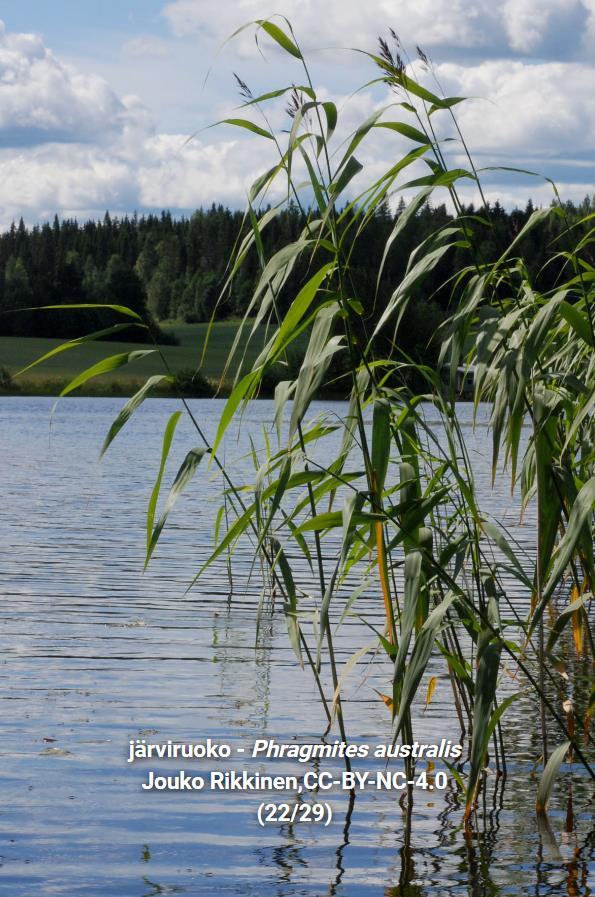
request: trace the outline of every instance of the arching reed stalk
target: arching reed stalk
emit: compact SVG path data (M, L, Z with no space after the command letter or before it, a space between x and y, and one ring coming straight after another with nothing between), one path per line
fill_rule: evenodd
M506 739L500 724L521 690L533 691L541 706L544 770L537 798L537 809L545 810L556 773L569 748L594 781L589 725L595 698L573 683L562 689L554 672L562 661L557 649L571 630L576 653L595 657L590 622L594 577L593 557L595 346L593 311L592 216L563 226L563 237L549 248L562 273L555 288L541 292L522 259L523 240L550 218L563 215L560 205L535 211L509 245L493 258L482 257L477 235L491 228L488 204L477 214L468 214L458 191L461 181L482 188L453 111L463 99L432 91L418 80L395 35L367 57L394 98L341 141L339 111L333 102L318 97L305 58L288 21L260 20L252 26L269 37L296 67L295 82L257 97L239 80L246 118L227 119L228 126L250 131L277 151L277 160L250 188L244 229L238 238L224 292L247 258L256 258L261 272L242 325L252 333L266 323L268 339L251 369L238 376L223 410L213 444L209 444L185 399L201 444L184 459L157 523L156 510L164 470L178 417L171 417L164 437L162 461L148 513L147 563L178 496L207 454L219 467L225 484L224 515L219 515L213 554L201 560L197 578L245 536L268 565L286 617L290 642L298 658L312 668L330 725L336 717L342 738L348 737L341 695L346 676L369 649L366 645L340 670L332 636L349 614L360 613L386 658L387 704L392 712L394 739L415 739L415 699L434 690L426 681L429 658L438 653L444 660L461 729L470 733L468 763L455 774L466 793L465 822L471 825L491 740L500 773L505 771ZM480 506L457 404L456 377L461 368L474 371L474 404L489 403L494 479L502 453L525 506L536 497L537 537L534 554L523 554L500 522L491 520ZM305 334L308 344L297 375L279 383L275 392L276 449L257 459L254 485L240 489L218 457L226 432L273 368L284 364ZM442 345L436 369L409 359L399 346L406 310L445 256L456 253L464 259L450 285L449 314L435 340ZM409 224L434 194L446 189L456 216L409 253L404 275L379 307L384 268L390 253L398 253ZM384 246L375 289L359 287L351 261L373 220L398 192L411 195ZM310 403L340 359L349 383L349 406L340 422L308 418ZM411 148L370 183L358 156L371 134L409 141ZM305 225L299 237L268 258L265 229L289 202L302 208ZM379 630L358 605L358 596L373 583L385 621ZM110 431L104 450L155 384L155 377L126 405ZM316 602L306 600L297 585L296 562L313 571ZM135 358L115 356L78 377L71 387ZM274 130L269 104L289 102L287 129ZM468 161L469 168L450 167L442 129ZM515 581L530 599L528 615L507 594ZM504 664L516 668L517 692L502 688ZM307 260L307 278L289 294L297 261ZM356 575L359 583L347 601L339 597L345 583ZM285 199L270 208L265 201L280 186ZM418 50L419 64L431 74L431 62ZM556 744L548 762L547 732ZM521 437L525 422L531 424L528 442ZM232 371L239 337L227 363ZM338 424L341 430L341 447L334 449Z

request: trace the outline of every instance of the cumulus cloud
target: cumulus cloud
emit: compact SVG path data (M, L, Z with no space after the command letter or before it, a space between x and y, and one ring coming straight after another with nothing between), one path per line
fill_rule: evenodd
M580 45L580 39L588 14L586 4L577 0L510 0L506 0L501 9L502 18L510 47L522 53L530 53L538 50L554 38L559 48L567 46L567 42L574 42L574 50Z
M147 207L160 208L191 209L217 202L234 206L242 206L246 203L247 189L268 162L262 155L262 147L252 142L242 143L233 139L208 145L196 139L188 143L179 135L158 135L146 142L144 156L138 172L138 185L140 205ZM268 164L273 164L272 154Z
M0 157L0 177L3 183L0 211L4 219L22 215L26 218L38 210L49 215L59 209L84 207L106 208L115 203L119 204L131 191L130 175L131 171L129 162L112 155L107 155L96 147L78 146L74 153L72 145L54 145L24 149L16 153L1 152Z
M36 34L9 34L0 21L0 145L17 147L52 142L105 142L117 135L140 130L146 131L150 126L150 118L139 100L134 97L118 97L103 78L91 75L83 75L58 60Z
M540 155L544 158L568 154L592 153L595 142L595 97L592 91L594 72L592 67L581 64L550 63L527 65L520 62L488 61L472 68L448 63L438 67L438 74L447 89L469 97L484 97L459 106L459 120L474 150L493 154Z
M587 13L587 17L581 43L584 49L588 52L592 52L595 47L595 0L583 0Z
M486 44L491 38L493 21L496 15L489 0L404 0L396 7L385 0L371 0L367 4L345 3L340 0L326 0L323 10L315 0L278 0L267 9L260 0L244 0L239 4L221 4L213 0L175 0L164 7L163 14L176 36L207 33L217 37L227 37L240 26L250 21L278 14L286 16L296 28L298 35L304 42L340 46L352 45L356 36L359 45L376 42L377 34L393 27L404 40L426 45L449 44L456 46L473 46Z
M63 144L51 144L12 151L0 150L0 226L5 227L22 216L28 222L51 217L57 212L77 217L96 216L106 211L123 214L139 209L157 209L190 210L216 202L237 206L244 205L248 188L263 166L262 149L250 143L243 146L233 141L209 145L196 140L187 145L185 135L162 134L147 137L139 143L119 144L110 151L98 146Z
M506 209L525 208L529 198L530 198L534 207L548 207L555 198L554 192L550 184L535 181L530 184L523 184L523 192L519 192L518 187L513 184L505 185L499 185L497 189L493 189L489 185L483 184L483 195L489 204L493 205L497 202ZM584 200L586 196L590 197L593 193L593 182L582 182L577 180L569 182L564 186L563 199L571 201L578 204ZM462 185L458 191L461 201L465 204L473 203L477 207L481 206L482 200L478 190L468 186ZM445 205L452 211L448 198L446 196Z
M531 53L547 47L549 56L564 58L580 50L585 31L594 14L594 0L505 0L501 5L488 0L402 0L398 5L382 0L346 4L343 0L326 0L323 8L313 0L277 0L268 7L259 0L242 0L237 4L221 4L213 0L174 0L163 7L163 14L174 34L180 37L201 33L220 38L226 37L246 22L279 13L291 21L301 39L307 44L342 46L353 45L355 35L359 46L374 46L378 34L393 26L406 45L422 44L424 48L440 47L442 52L481 51L485 54ZM246 52L250 44L245 38L240 45Z
M183 133L162 133L139 98L119 96L105 79L75 70L52 53L37 34L10 34L0 27L0 227L22 216L30 223L57 213L83 217L100 215L107 209L116 213L166 208L184 212L216 202L243 207L248 186L275 158L272 144L229 129L205 131L189 143ZM594 189L588 182L594 176L595 100L592 94L593 68L583 61L534 63L500 58L463 65L460 61L440 63L435 71L448 94L482 97L456 107L460 123L479 164L507 164L536 169L560 179L563 194L576 200ZM549 14L534 17L534 34L522 26L534 0L509 0L493 14L480 2L434 0L404 0L396 26L401 33L434 11L435 25L424 36L431 40L480 45L490 39L489 22L512 42L524 33L525 47L545 40L557 17L579 5L568 0L545 2ZM332 72L321 67L317 88L322 99L333 98L340 107L339 142L380 106L397 98L383 89L369 89L348 98L352 85L341 82L344 97L324 86L325 77L332 84ZM262 0L243 0L242 8L180 0L167 6L172 24L182 34L205 26L206 11L213 9L212 27L234 28L238 9L244 19L257 14ZM356 152L367 168L351 187L361 189L411 146L392 131L372 131ZM329 39L333 25L350 17L349 30L361 44L361 30L375 19L367 5L365 24L358 4L349 6L343 17L332 15L334 0L329 0L328 20L320 17L319 8L304 0L299 24L320 19L316 41ZM534 200L549 202L549 188L503 176L488 176L489 195L511 205L532 195ZM122 49L129 55L160 51L161 43L141 34ZM455 143L445 145L452 165L466 163ZM271 114L275 127L287 127L283 111ZM288 73L277 69L266 76L282 84ZM382 0L370 0L372 11L381 11ZM282 184L269 200L281 197Z

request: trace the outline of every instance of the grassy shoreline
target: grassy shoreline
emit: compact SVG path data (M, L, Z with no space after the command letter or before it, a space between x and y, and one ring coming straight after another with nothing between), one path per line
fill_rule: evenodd
M138 343L109 341L89 342L58 354L18 376L18 372L65 341L59 338L17 337L0 337L0 370L9 376L8 382L0 383L0 395L58 395L75 375L95 364L106 356L151 347ZM208 324L190 324L168 323L162 328L177 337L178 345L160 347L174 375L179 375L180 382L159 385L152 391L155 396L192 395L226 395L231 388L234 371L224 377L226 360L239 327L236 321L224 321L213 324L200 372L201 376L196 388L192 389L191 375L199 369L208 329ZM129 396L134 394L151 375L165 373L162 359L156 351L124 368L94 378L72 394L80 396ZM251 363L262 348L265 333L256 333L253 343L247 346L247 335L241 335L238 353L238 364L245 349L247 363Z
M108 384L97 382L95 386L91 383L72 392L63 398L76 397L119 397L126 398L132 396L143 385L143 381L124 380ZM0 387L0 397L21 397L36 396L59 397L69 380L49 380L29 381L25 380L18 386ZM179 396L180 392L173 385L168 388L155 387L151 392L151 396L157 398L174 398ZM226 397L231 389L231 385L224 383L221 389L217 391L214 383L211 396ZM196 395L189 391L184 393L187 398L206 397L203 393Z
M267 339L265 328L257 329L249 341L250 327L246 326L239 339L233 363L228 367L228 357L241 325L239 321L220 321L213 324L209 333L209 325L205 323L193 324L170 322L161 323L162 330L176 338L178 345L163 345L159 348L169 367L175 381L158 383L151 391L153 397L226 398L232 391L241 365L242 374L251 370ZM74 377L107 357L136 350L153 348L150 344L102 340L83 343L55 355L17 376L18 372L66 342L59 338L0 336L0 396L58 396ZM155 352L117 369L90 379L70 394L81 397L129 397L135 394L151 376L166 373L161 353ZM273 398L276 383L283 379L293 379L297 374L296 364L307 343L307 335L295 339L293 372L280 365L261 381L258 398ZM349 394L350 378L336 379L346 371L334 370L329 381L317 390L318 395L330 399L344 399Z
M150 393L156 397L227 397L231 391L240 366L243 372L250 369L264 346L267 336L265 328L258 328L249 340L250 327L246 327L240 336L233 363L228 367L229 354L242 322L230 320L215 322L210 329L207 323L189 324L174 322L161 323L162 330L176 338L178 345L163 345L159 347L175 379L173 383L160 383ZM149 344L104 340L83 343L55 355L18 376L18 372L67 341L59 338L0 336L0 396L58 396L74 377L109 356L153 347ZM71 393L76 396L129 397L139 390L150 376L166 373L160 353L155 352L125 366L93 378ZM262 383L261 398L272 398L276 379ZM277 379L284 379L284 370L279 366ZM342 393L334 396L342 399Z

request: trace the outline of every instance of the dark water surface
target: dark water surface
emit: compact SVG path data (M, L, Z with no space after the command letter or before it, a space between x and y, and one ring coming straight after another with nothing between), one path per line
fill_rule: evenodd
M224 559L212 568L187 596L185 589L212 546L219 485L210 471L201 469L173 513L150 568L143 574L145 507L158 467L163 427L176 404L166 400L148 401L99 465L97 452L122 400L69 398L60 404L49 429L49 398L0 398L2 516L0 520L0 726L0 893L13 896L138 897L158 894L373 897L429 897L433 895L589 895L595 890L592 793L578 766L568 767L552 799L548 826L538 824L533 811L536 783L532 764L539 755L538 714L530 696L519 698L507 713L509 773L504 793L492 783L480 808L478 833L464 838L461 800L452 781L445 790L416 790L410 824L395 792L367 791L354 799L336 788L320 798L334 811L331 824L257 824L257 808L266 797L256 792L145 792L141 788L149 769L171 775L182 767L193 774L227 768L290 775L315 770L341 774L340 760L303 764L288 759L258 763L237 755L259 738L318 743L326 722L310 672L297 668L282 613L265 614L255 649L255 617L263 588L248 544L236 556L232 594ZM357 742L390 742L390 715L373 690L390 691L390 671L382 659L369 655L355 668L346 684L347 733ZM518 526L518 506L510 499L508 480L490 491L488 435L483 425L474 430L465 428L485 510L512 527L521 544L531 542L531 517ZM232 746L233 762L160 761L128 764L129 739L203 741L208 737ZM443 663L436 657L432 670L440 679L431 705L415 713L418 741L458 740L459 733ZM237 481L254 477L246 453L272 415L272 403L260 402L244 417L238 441L228 440L225 455ZM337 657L341 669L359 647L372 639L372 632L353 619L337 633ZM191 402L209 438L214 436L221 402ZM185 419L176 436L171 471L196 441ZM384 762L368 758L355 763L359 772L384 770ZM378 595L363 596L368 619L375 619ZM315 590L314 581L301 570L303 588ZM510 595L522 610L524 596Z

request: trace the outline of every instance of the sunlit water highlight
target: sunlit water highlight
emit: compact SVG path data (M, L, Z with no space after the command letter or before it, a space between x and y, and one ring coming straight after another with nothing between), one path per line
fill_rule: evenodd
M157 793L141 791L148 767L173 774L181 763L127 764L129 739L199 741L209 736L238 748L264 736L287 741L318 741L326 722L310 672L297 669L281 612L267 616L255 649L255 617L262 587L249 545L242 546L234 562L233 595L224 559L186 596L185 589L212 546L219 483L202 468L176 508L148 571L143 575L145 503L156 474L164 423L177 404L163 400L148 401L99 465L97 451L122 401L109 399L67 399L59 405L50 428L51 399L0 398L2 511L1 528L0 684L2 738L0 742L0 890L12 897L47 895L121 897L162 894L381 897L447 895L589 895L595 887L592 794L577 765L553 796L547 829L539 827L533 812L536 784L531 765L539 755L537 711L531 698L520 698L506 714L511 749L505 793L489 791L479 813L480 831L470 839L464 838L461 801L453 784L443 792L416 792L410 827L394 793L330 794L334 817L332 825L257 825L256 809L263 795L237 793ZM345 688L348 735L366 743L390 741L390 717L374 690L389 691L390 673L381 658L368 658L354 670ZM504 478L491 490L488 437L484 423L472 430L468 405L465 431L484 509L510 526L521 544L531 545L531 515L519 526L518 507ZM443 665L437 657L430 672L441 677L429 710L416 712L415 734L421 742L460 737ZM244 416L238 439L227 440L226 458L237 481L252 479L248 436L259 439L262 426L272 419L272 404L260 401ZM354 619L336 635L340 666L373 634ZM191 402L208 437L214 438L221 402ZM186 419L177 437L170 470L197 441ZM294 761L249 766L274 773L304 772ZM362 599L368 620L382 617L372 593ZM371 759L356 764L361 772L385 767ZM301 570L301 584L312 591L316 584ZM321 768L340 771L340 763L322 762ZM510 595L522 609L523 595Z

